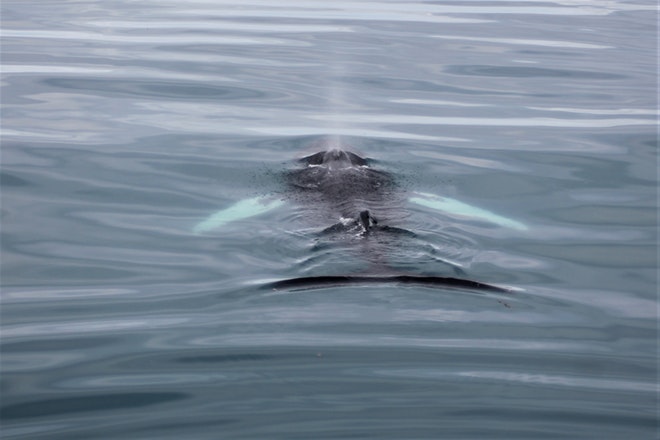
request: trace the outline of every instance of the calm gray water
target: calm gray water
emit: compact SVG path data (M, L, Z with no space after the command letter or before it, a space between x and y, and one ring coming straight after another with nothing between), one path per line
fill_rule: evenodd
M492 2L189 0L2 1L2 439L439 439L657 439L658 403L656 2L603 0ZM450 276L456 265L471 279L514 288L506 293L381 284L274 291L262 287L266 282L290 277L360 273L374 253L364 238L333 241L317 234L331 223L310 222L314 209L295 203L198 235L190 230L215 211L252 196L286 197L282 174L296 157L320 149L329 137L375 159L378 167L396 175L399 190L442 195L526 224L526 231L418 205L399 205L401 225L417 235L380 244L378 257L407 272Z

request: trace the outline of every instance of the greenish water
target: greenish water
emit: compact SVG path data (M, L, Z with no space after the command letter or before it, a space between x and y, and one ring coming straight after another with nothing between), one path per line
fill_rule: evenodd
M650 439L658 436L657 173L657 13L654 1L498 2L128 1L2 2L2 207L1 409L3 439L125 439L494 438ZM328 136L374 159L374 166L393 175L402 194L433 194L507 218L514 223L486 221L401 200L387 214L416 236L392 240L330 239L317 233L339 220L288 193L281 173L296 166L291 160L323 148ZM457 276L513 288L507 293L384 284L273 291L262 287L270 281L293 277L359 273L376 261L405 272ZM195 235L193 228L213 213L255 196L285 200L284 206Z

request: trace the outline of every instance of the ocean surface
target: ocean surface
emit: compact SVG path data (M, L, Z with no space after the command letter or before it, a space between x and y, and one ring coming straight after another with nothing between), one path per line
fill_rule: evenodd
M658 198L657 3L647 0L403 1L132 0L2 1L1 299L1 438L6 439L658 439ZM386 241L356 234L335 239L320 232L340 220L286 183L287 172L300 166L294 159L337 145L373 159L371 165L393 176L398 201L373 214L411 232ZM272 290L267 283L296 277L363 274L376 264L398 273L464 278L506 288L501 291L381 282ZM256 198L283 202L276 208L200 232L194 228L216 212ZM417 193L450 199L483 215L472 216L462 209L439 210L410 202Z

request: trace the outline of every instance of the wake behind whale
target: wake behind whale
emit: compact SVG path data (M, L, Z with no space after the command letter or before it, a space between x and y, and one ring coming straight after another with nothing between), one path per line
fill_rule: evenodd
M414 239L417 234L400 226L406 219L405 204L414 203L440 211L452 211L461 215L474 217L516 229L526 229L521 223L454 200L426 193L408 193L400 188L394 176L388 172L374 167L371 160L341 147L335 146L297 160L297 168L286 170L282 176L287 185L283 197L271 198L258 197L241 201L212 215L194 228L195 233L203 233L220 227L227 223L267 212L291 202L304 207L304 220L318 229L318 237L337 236L360 247L363 259L371 264L362 272L336 275L328 274L285 279L266 284L263 288L298 290L350 285L409 284L429 287L504 292L508 289L468 279L458 266L453 266L452 276L407 273L393 268L388 261L388 256L406 240Z

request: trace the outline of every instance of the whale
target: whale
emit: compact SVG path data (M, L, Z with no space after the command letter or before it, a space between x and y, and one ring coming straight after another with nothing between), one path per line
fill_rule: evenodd
M398 234L413 234L411 232L391 225L394 221L393 214L403 201L394 177L390 173L372 166L370 161L350 151L335 147L306 156L297 160L298 167L284 173L284 178L295 201L306 206L314 206L323 217L339 221L322 229L321 234L351 233L363 236L379 233Z
M291 203L307 207L303 219L315 227L317 237L338 237L350 243L370 243L365 256L370 262L369 269L354 273L328 274L281 279L266 283L262 288L278 290L305 290L332 287L390 284L477 291L509 292L513 289L470 279L459 266L452 266L454 273L441 275L406 273L391 267L387 262L387 254L397 243L414 238L417 234L405 227L406 207L411 204L460 217L476 219L499 226L521 231L529 229L525 224L490 211L449 198L425 192L403 191L393 174L375 165L374 160L358 154L343 146L333 146L300 158L293 162L294 166L282 172L281 177L286 187L280 196L259 196L238 201L210 215L191 229L196 234L208 234L228 224L278 209Z

